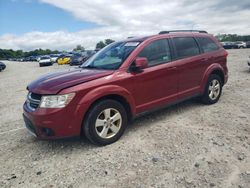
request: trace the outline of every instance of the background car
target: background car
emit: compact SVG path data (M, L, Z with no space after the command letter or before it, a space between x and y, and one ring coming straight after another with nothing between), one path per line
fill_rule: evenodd
M37 56L36 57L36 61L39 62L41 57L43 56L39 55Z
M42 56L41 58L40 56L39 65L40 67L45 66L50 66L54 63L51 62L50 56Z
M30 61L36 61L36 56L30 56Z
M250 41L247 41L246 44L247 48L250 48Z
M71 58L70 62L70 66L79 65L81 65L84 61L86 59L85 56L84 56L80 54L74 54Z
M57 60L59 57L59 55L57 54L51 54L50 57L51 62L53 63L57 62Z
M237 49L238 47L237 43L236 45L235 42L223 42L221 43L224 49Z
M71 55L65 55L63 56L58 58L57 61L58 65L60 65L69 64L71 59Z
M247 46L246 42L240 41L238 41L234 43L239 47L237 48L247 48Z
M90 57L96 53L94 50L87 50L82 53L80 54L75 54L71 57L70 66L79 65L80 65L90 58Z
M6 68L6 65L2 62L0 62L0 72Z
M30 61L30 57L26 57L22 60L25 61Z
M249 56L247 61L249 68L250 71L250 56Z

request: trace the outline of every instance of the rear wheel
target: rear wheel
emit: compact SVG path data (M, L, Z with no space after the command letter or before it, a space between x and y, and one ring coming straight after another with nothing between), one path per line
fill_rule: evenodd
M121 137L125 130L127 125L127 116L126 111L123 106L123 105L118 102L114 100L105 100L99 102L92 107L89 112L88 112L83 125L83 131L86 137L93 143L99 145L105 145L110 144L116 141Z
M203 95L202 97L202 101L206 104L212 104L216 103L219 99L221 95L222 89L222 83L221 79L218 75L212 74L209 78Z

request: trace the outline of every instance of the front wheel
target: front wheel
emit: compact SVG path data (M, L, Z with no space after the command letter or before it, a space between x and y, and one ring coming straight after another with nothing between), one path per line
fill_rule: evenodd
M110 144L116 141L121 137L125 130L127 125L127 114L125 109L122 104L114 100L104 100L97 103L92 107L91 108L87 114L83 125L83 131L86 137L93 143L99 145L105 145Z
M203 95L202 97L202 101L206 104L212 104L216 103L219 99L221 95L222 91L222 83L221 79L218 75L212 74L209 78Z

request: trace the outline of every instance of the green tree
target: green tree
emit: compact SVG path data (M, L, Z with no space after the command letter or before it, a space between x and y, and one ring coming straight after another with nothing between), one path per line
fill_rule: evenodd
M85 48L83 46L79 45L77 45L76 48L73 49L73 51L85 51Z
M102 41L98 42L96 45L96 49L101 49L105 47L107 45Z
M101 49L110 44L116 41L113 40L111 39L105 39L104 43L103 41L99 41L96 45L96 49Z
M37 49L32 51L26 52L21 51L23 50L19 50L15 51L11 49L0 49L0 59L18 58L25 57L41 55L46 55L59 53L59 51L55 50L53 51L49 49L44 50L42 49Z
M221 42L230 41L234 42L237 41L243 41L247 42L245 41L250 41L250 35L245 35L243 36L235 34L219 34L216 36Z
M110 39L105 39L105 44L108 45L116 41L113 41L115 40Z

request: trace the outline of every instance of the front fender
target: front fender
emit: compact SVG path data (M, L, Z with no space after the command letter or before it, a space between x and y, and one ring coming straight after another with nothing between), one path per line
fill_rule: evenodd
M96 88L90 91L86 94L84 96L79 102L80 105L83 106L88 109L95 101L103 97L110 95L118 95L124 98L130 106L132 114L135 115L135 101L130 92L126 89L117 85L106 85L108 86L104 86Z

